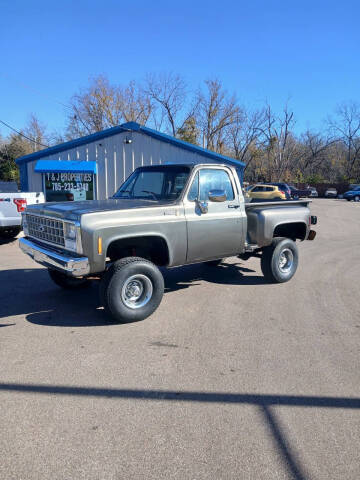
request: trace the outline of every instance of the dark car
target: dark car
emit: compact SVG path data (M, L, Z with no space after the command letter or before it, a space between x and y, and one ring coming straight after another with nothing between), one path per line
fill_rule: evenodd
M299 189L292 185L289 185L289 186L291 193L291 197L295 199L298 199L302 197L309 197L311 194L311 190L309 189Z
M283 182L277 182L279 183L273 182L268 182L265 184L270 185L271 185L279 187L279 190L283 192L285 195L287 200L291 199L292 198L291 194L291 190L288 184Z
M357 202L360 201L360 186L356 187L353 188L355 189L345 192L342 197L349 201L353 200Z
M310 195L308 196L313 197L318 197L318 192L315 187L309 187L310 193Z

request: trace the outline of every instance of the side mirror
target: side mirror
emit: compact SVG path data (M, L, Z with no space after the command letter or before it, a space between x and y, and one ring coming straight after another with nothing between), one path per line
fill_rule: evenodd
M211 190L208 195L209 201L214 202L222 202L226 201L227 198L225 190L220 190Z
M208 213L208 206L207 202L196 199L195 201L197 206L202 214L204 214Z

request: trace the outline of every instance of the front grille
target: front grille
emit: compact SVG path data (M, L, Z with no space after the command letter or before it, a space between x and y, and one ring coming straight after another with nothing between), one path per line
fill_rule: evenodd
M29 236L48 242L61 246L65 246L64 230L64 223L61 221L44 217L27 214L26 217Z

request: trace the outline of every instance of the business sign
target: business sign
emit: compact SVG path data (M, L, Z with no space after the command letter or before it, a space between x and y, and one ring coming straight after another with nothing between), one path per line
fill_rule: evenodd
M50 202L53 201L66 201L89 200L94 200L94 174L90 173L64 172L62 173L50 172L43 173L46 201Z

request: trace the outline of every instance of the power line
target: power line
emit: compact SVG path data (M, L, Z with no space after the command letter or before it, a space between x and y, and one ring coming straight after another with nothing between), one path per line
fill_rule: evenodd
M19 135L36 144L44 147L49 148L49 145L41 144L43 143L38 142L35 140L25 135L8 124L0 119L0 123L1 123L18 134Z
M72 111L72 107L48 95L25 83L20 81L16 78L13 78L8 74L4 72L0 72L0 75L16 83L23 88L31 91L60 105Z

